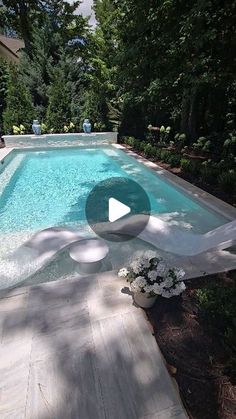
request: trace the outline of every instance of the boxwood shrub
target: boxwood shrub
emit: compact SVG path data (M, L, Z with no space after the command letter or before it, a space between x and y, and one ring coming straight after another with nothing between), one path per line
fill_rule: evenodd
M235 171L232 169L227 172L221 173L218 177L218 183L222 190L223 190L228 193L232 192L235 193L236 193L236 171Z
M163 162L168 163L170 158L171 158L171 151L165 150L161 150L160 154L160 158Z
M210 184L214 184L217 182L217 178L219 174L219 168L217 163L210 160L208 160L201 163L200 171L200 175L202 180L203 181Z
M168 163L169 163L171 167L178 167L180 166L181 156L177 154L171 154L169 158L168 159Z
M147 143L144 148L144 153L146 157L152 157L153 153L153 146L149 143Z
M181 158L180 163L181 168L183 173L187 175L189 175L196 176L200 174L200 165L198 161L196 160Z
M147 143L145 141L141 141L139 146L139 150L142 152L143 152Z

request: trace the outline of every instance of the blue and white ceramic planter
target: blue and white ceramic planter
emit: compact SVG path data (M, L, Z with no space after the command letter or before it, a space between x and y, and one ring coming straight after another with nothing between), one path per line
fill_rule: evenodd
M41 125L40 125L38 120L33 120L32 129L35 135L41 135Z
M85 119L83 125L83 129L85 133L91 133L91 124L89 120L90 119Z

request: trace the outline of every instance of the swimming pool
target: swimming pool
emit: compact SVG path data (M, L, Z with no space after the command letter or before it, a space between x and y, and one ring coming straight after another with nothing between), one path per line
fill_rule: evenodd
M79 146L48 149L28 150L13 150L4 160L0 173L0 289L24 284L27 277L33 283L37 281L48 281L50 269L33 276L40 266L27 248L22 249L22 245L37 231L54 226L78 227L85 237L95 236L87 222L85 211L87 197L96 184L111 177L124 177L131 178L142 186L148 195L151 206L151 213L183 229L204 233L226 223L229 219L214 211L187 193L121 150L114 146L85 147ZM134 239L117 248L115 243L109 243L112 269L121 266L136 254L140 249L147 250L152 247L143 242ZM58 278L58 268L50 273L54 281ZM64 258L60 270L65 265ZM61 254L56 263L62 258ZM65 251L65 261L67 256Z
M152 214L157 214L164 219L177 224L182 228L191 229L196 232L205 233L227 222L226 218L210 209L178 189L122 151L110 146L101 148L65 148L34 151L16 150L12 152L8 163L0 175L0 234L8 234L27 231L34 231L53 226L86 224L85 206L87 197L94 186L99 182L111 177L130 177L141 185L147 193L150 200Z

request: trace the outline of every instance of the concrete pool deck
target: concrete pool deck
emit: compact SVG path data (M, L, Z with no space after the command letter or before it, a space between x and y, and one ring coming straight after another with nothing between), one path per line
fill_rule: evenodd
M174 382L170 377L143 310L133 305L132 298L126 290L126 282L110 272L80 278L76 280L56 282L18 289L0 295L0 334L1 338L0 357L0 418L77 419L168 419L172 418L181 419L187 418Z

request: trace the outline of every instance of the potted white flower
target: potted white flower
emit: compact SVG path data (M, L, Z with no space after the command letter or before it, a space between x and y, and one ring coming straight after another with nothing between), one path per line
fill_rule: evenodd
M119 270L118 275L120 277L124 277L130 284L130 288L133 293L134 301L140 306L144 308L150 308L155 302L158 295L167 298L179 295L186 289L183 279L185 273L182 268L169 267L160 257L154 256L144 256L133 261L128 268L123 268Z

